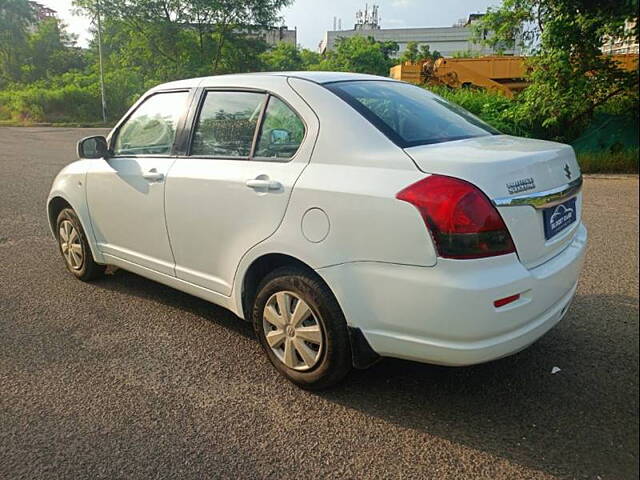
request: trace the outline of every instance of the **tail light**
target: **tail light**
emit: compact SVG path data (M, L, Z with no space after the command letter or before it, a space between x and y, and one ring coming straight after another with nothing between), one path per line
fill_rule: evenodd
M514 243L498 211L482 191L470 183L459 179L438 175L432 175L409 186L398 193L396 198L412 204L418 209L435 242L439 255L446 258L461 259L483 258L511 253L515 253Z

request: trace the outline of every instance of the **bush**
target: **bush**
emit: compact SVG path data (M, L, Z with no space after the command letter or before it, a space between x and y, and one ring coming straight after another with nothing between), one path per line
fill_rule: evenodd
M606 151L602 152L577 152L577 158L578 162L583 173L639 173L639 150L636 148L613 152Z
M428 86L427 89L464 108L477 116L502 132L506 134L521 136L531 136L531 132L526 128L515 120L515 102L498 93L484 90L464 88L460 89L453 89L443 86Z
M69 123L86 122L93 123L102 121L102 113L100 87L98 75L94 73L89 74L76 72L70 72L48 80L25 85L16 84L0 92L0 120L11 121L18 123ZM155 82L149 81L143 82L140 76L130 71L118 71L105 75L105 85L108 123L119 119L135 100Z
M0 103L9 113L10 119L19 122L55 122L88 121L95 120L93 112L97 107L99 113L99 96L90 88L82 88L72 85L56 88L48 88L37 85L30 85L20 89L0 92Z
M479 117L505 134L527 137L540 138L548 138L554 140L563 140L551 136L545 128L532 122L520 119L518 102L498 94L483 90L463 89L454 90L444 86L427 86L429 90L462 107ZM637 147L631 148L626 146L619 148L610 148L597 152L577 151L577 158L583 173L639 173L638 160L639 151ZM612 114L637 115L637 101L633 98L621 97L600 107L598 111ZM633 141L627 143L633 144Z

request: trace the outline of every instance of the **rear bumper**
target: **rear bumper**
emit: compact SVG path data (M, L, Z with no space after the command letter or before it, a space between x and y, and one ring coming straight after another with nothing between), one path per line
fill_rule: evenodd
M486 259L461 261L440 259L435 267L420 267L374 262L357 262L319 269L318 271L335 293L350 326L359 328L374 351L380 355L437 364L458 366L480 363L503 357L524 349L543 335L563 318L574 296L586 249L587 233L585 226L580 225L571 243L558 255L538 267L528 270L518 260L515 254ZM517 293L521 295L518 301L496 309L492 302Z

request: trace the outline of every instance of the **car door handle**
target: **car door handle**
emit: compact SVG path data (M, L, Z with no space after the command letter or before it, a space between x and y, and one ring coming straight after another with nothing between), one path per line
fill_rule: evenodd
M150 181L162 181L164 178L164 174L160 172L158 172L156 168L153 168L143 173L142 177Z
M257 178L255 179L251 179L246 181L246 185L247 187L259 190L269 190L274 191L282 189L282 185L279 181L264 179Z

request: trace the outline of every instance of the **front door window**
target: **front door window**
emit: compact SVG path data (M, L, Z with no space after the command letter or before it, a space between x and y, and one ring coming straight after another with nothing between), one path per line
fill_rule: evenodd
M115 156L148 155L170 155L176 134L178 120L186 107L188 92L168 92L153 95L143 102L131 115L119 129L115 141L113 150Z

